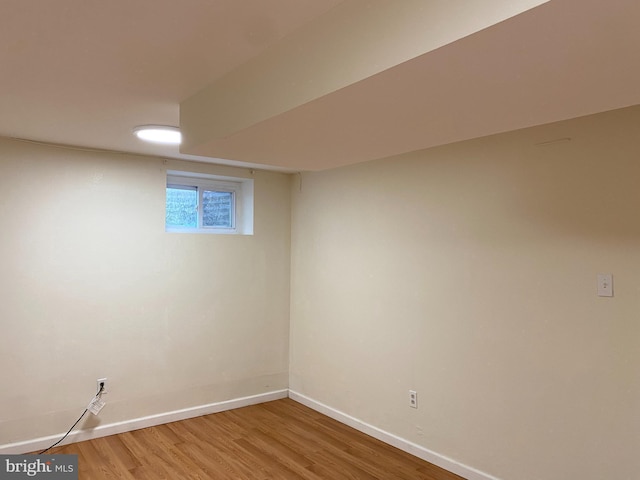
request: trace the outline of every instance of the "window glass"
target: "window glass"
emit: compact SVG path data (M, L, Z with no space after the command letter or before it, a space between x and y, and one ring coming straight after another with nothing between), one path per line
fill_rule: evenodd
M233 193L229 192L204 190L202 199L203 203L203 227L233 228Z
M182 171L167 171L166 184L166 217L165 228L166 232L246 235L253 235L253 179L222 176Z
M166 191L166 227L196 228L198 224L198 192L196 187L182 186L167 186Z

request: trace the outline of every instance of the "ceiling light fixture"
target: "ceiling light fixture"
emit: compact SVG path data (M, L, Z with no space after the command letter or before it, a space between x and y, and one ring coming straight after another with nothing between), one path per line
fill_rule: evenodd
M150 142L175 145L180 145L182 137L179 128L171 126L153 125L144 125L136 127L133 131L136 136L142 140Z

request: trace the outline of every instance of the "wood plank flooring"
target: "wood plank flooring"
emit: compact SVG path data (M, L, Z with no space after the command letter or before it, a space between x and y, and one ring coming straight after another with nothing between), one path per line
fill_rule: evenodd
M152 480L165 479L201 479L240 480L293 479L316 480L322 479L447 480L465 480L460 477L370 437L289 399L284 399L266 403L54 448L48 454L79 454L79 480L130 479Z

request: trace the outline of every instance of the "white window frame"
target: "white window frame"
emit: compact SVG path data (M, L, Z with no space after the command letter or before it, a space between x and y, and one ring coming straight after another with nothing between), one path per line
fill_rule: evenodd
M165 231L173 233L199 233L230 234L253 235L253 179L230 177L179 171L167 171L166 184L167 188L172 187L180 187L195 188L198 193L198 228L168 227L165 222ZM203 226L203 205L202 198L204 190L228 192L233 193L232 210L232 227Z

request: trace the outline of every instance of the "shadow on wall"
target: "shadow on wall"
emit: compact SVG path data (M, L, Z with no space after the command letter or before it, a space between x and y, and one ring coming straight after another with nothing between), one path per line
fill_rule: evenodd
M640 218L637 214L637 207L640 203L640 164L637 160L640 155L640 106L460 143L403 155L389 168L388 160L372 163L370 169L360 170L372 187L372 196L404 196L405 212L396 212L400 224L416 224L416 231L425 232L434 240L450 242L487 242L495 246L504 246L514 242L526 244L533 235L539 243L541 234L548 230L550 237L568 236L595 241L637 242L640 237Z

